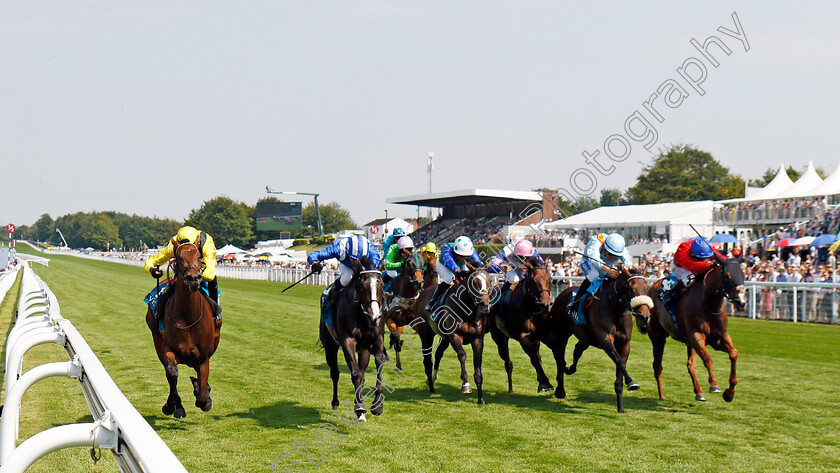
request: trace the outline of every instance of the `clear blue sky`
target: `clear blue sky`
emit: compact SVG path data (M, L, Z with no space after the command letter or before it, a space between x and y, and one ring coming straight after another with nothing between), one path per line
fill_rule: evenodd
M55 217L77 211L109 210L182 219L205 201L220 194L252 204L265 194L266 185L285 190L321 193L321 202L339 201L360 224L377 217L416 214L413 207L385 205L385 198L426 192L426 155L435 151L434 192L476 187L520 190L567 186L571 171L585 165L581 152L602 149L605 138L624 131L624 121L667 79L682 80L676 71L687 58L701 55L688 41L718 35L733 52L728 56L711 47L721 65L708 68L703 97L683 83L690 94L678 108L663 108L656 147L681 142L697 145L748 180L783 162L802 169L809 159L831 172L840 158L836 145L840 66L840 5L835 2L562 2L552 1L396 2L392 1L112 2L92 1L3 2L0 6L0 148L4 178L0 193L0 223L32 224L43 212ZM635 141L631 153L610 176L599 177L598 187L629 187L651 156ZM734 30L732 13L736 11L751 49L716 30L721 26Z

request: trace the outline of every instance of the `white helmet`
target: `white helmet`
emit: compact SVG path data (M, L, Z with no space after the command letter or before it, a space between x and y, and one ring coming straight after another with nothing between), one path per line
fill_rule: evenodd
M458 236L454 241L454 251L457 255L464 256L471 256L474 251L473 244L469 238L465 236Z
M617 233L612 233L606 237L604 243L604 247L606 251L616 256L620 256L624 250L626 245L625 240L623 236Z
M409 236L401 236L397 242L397 245L398 249L412 249L414 248L414 244L412 240Z

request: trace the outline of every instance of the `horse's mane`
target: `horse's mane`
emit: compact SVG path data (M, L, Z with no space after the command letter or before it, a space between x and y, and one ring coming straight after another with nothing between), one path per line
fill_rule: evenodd
M362 270L372 270L376 269L376 265L374 265L372 261L366 256L362 256L358 259L361 265Z
M526 260L528 264L532 267L536 269L539 268L543 268L546 266L545 265L544 261L539 258L535 256L531 256Z

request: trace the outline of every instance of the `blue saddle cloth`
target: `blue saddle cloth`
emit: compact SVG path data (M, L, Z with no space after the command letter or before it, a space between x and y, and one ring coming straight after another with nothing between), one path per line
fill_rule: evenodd
M679 282L679 278L673 273L664 278L658 293L658 295L661 301L665 301L667 298L667 303L663 304L670 316L676 334L680 337L682 337L677 321L676 311L678 301L682 293L677 292L672 294L671 289Z
M598 278L590 284L587 290L587 294L580 299L577 309L573 311L569 311L569 316L576 325L586 325L585 312L585 308L601 286L605 278ZM573 299L576 295L578 290L573 290L572 295Z
M335 329L335 319L334 308L332 304L330 303L328 295L330 290L332 286L328 286L322 293L321 297L322 319L330 328ZM339 294L345 290L345 287L341 287L339 290Z

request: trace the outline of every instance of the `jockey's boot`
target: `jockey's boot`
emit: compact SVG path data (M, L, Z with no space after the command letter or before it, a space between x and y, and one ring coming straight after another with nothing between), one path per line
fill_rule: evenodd
M442 282L437 286L433 295L428 304L426 305L425 310L431 313L436 309L438 305L438 301L446 291L450 285Z
M587 291L589 286L591 285L591 281L588 278L583 280L575 295L572 299L567 305L567 309L570 314L572 314L577 311L577 307L581 299L583 298Z
M340 294L341 285L340 280L336 280L330 288L328 295L328 301L331 306L335 308L337 301Z
M669 291L663 291L663 295L662 302L665 307L670 311L676 303L684 288L686 287L682 280L683 279L679 279Z
M218 280L215 276L214 279L208 282L208 289L209 297L218 305L219 296L218 285Z
M164 312L165 307L168 300L172 292L172 285L170 284L159 294L157 305L157 309L154 314L155 320L160 320Z

